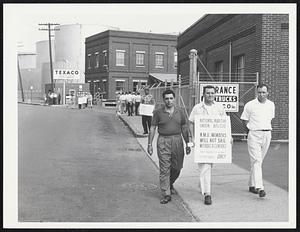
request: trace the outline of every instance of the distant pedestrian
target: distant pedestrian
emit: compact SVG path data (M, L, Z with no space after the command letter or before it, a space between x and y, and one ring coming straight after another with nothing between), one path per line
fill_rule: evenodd
M120 109L120 113L123 114L125 110L126 106L126 99L125 94L126 93L122 92L119 99L120 99L120 103L121 105Z
M215 90L214 86L210 85L208 85L204 87L203 91L204 101L199 103L194 106L190 114L189 118L190 126L190 130L192 135L192 139L194 142L195 126L195 116L198 115L211 115L222 116L226 115L223 105L214 101L215 97ZM208 205L212 204L211 193L211 173L213 164L211 163L198 163L199 170L200 174L200 182L201 192L204 196L204 202L207 206Z
M189 141L189 135L188 131L187 120L182 109L174 105L175 101L175 93L171 90L168 89L163 92L163 96L164 106L154 111L153 114L152 124L148 138L148 152L151 156L153 152L152 143L156 129L158 126L157 153L159 160L159 174L161 194L160 204L165 204L171 201L171 194L175 193L173 184L179 176L183 164L184 154L184 148L182 136L187 144ZM190 148L186 145L186 153L190 154Z
M60 103L61 101L61 96L60 92L58 92L57 97L58 105L62 104Z
M241 116L241 119L244 120L249 131L247 138L248 150L250 157L251 168L249 182L249 191L256 194L259 194L260 197L265 197L266 193L264 189L262 174L262 165L264 158L267 153L270 144L272 127L271 122L275 115L275 106L273 102L267 99L268 95L268 88L266 84L261 84L257 86L257 98L245 104L244 110Z
M127 106L128 116L133 116L133 96L129 90L127 97L126 98L127 102Z
M93 97L91 93L89 92L87 97L88 105L91 109L93 106Z
M118 92L116 92L116 114L120 114L121 110L121 103L120 98L121 94Z
M137 92L135 96L135 115L138 116L139 114L139 108L141 101L141 96L139 92Z
M144 89L145 94L141 99L141 103L144 104L155 105L155 101L152 95L150 94L149 93L149 89L150 88L146 87ZM146 115L142 115L142 124L144 132L143 134L148 134L148 130L149 131L151 126L152 116Z

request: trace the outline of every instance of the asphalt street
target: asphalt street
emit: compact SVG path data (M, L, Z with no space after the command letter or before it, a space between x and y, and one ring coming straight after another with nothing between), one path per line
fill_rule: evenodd
M174 196L171 202L165 205L159 203L160 194L157 170L153 163L149 160L137 141L112 110L104 110L100 112L94 109L86 109L82 110L57 107L26 105L18 104L18 218L20 222L189 222L194 220L179 197Z

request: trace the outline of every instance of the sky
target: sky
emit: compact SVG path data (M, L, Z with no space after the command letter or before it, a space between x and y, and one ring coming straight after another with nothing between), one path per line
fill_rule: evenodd
M93 25L97 25L105 27L115 27L124 30L142 32L165 33L181 33L206 14L213 13L239 13L252 11L253 12L266 12L266 10L275 10L278 12L285 11L275 4L269 5L267 7L262 4L233 4L203 4L197 3L195 4L4 4L4 15L9 15L9 23L6 25L13 25L16 42L19 44L18 51L22 51L35 52L35 42L48 39L48 33L45 31L39 31L39 23L44 23L75 24L75 23Z

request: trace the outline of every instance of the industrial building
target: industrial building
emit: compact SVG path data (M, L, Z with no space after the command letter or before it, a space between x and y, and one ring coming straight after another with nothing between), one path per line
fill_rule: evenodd
M189 84L190 62L189 55L191 49L196 49L199 60L197 68L199 75L199 81L212 81L235 82L240 83L240 89L241 93L239 105L239 111L234 117L239 118L244 106L247 102L255 97L255 87L246 84L258 82L264 83L269 86L269 99L275 102L276 109L275 118L273 122L273 139L280 139L284 140L288 139L288 133L289 121L288 108L289 100L288 96L289 80L289 33L289 21L288 14L207 14L196 22L179 35L177 47L178 53L178 74L181 75L183 84Z
M174 35L147 33L124 31L107 30L107 31L86 38L86 61L85 66L86 82L90 83L90 89L92 94L101 93L104 99L115 99L116 92L125 91L136 91L149 83L149 77L157 79L160 81L177 81L177 52L176 48L178 36Z

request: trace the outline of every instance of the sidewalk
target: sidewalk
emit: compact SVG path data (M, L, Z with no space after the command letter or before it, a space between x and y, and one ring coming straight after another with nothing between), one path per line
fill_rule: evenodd
M194 163L193 150L191 154L185 157L183 168L181 173L174 186L180 196L193 215L201 222L288 222L289 218L288 213L289 209L288 192L278 187L271 183L264 180L264 183L267 195L265 198L259 198L258 195L248 192L248 184L249 172L234 164L214 164L212 172L212 205L204 205L202 196L200 192L199 183L199 176L196 163ZM120 119L126 124L137 138L138 141L145 151L147 151L148 138L143 133L141 117L137 116L128 117L127 115L119 115ZM155 148L153 155L148 157L158 166L158 158ZM153 142L153 147L156 148L156 144L157 132Z

